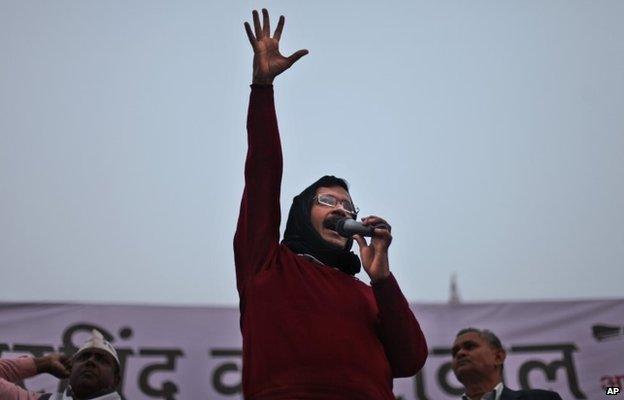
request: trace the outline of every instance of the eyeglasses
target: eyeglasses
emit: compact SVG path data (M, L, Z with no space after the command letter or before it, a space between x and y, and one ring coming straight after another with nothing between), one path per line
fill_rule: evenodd
M350 200L339 200L334 196L330 194L319 194L313 198L318 204L334 208L340 203L342 209L348 213L355 217L359 211L359 208L355 207Z

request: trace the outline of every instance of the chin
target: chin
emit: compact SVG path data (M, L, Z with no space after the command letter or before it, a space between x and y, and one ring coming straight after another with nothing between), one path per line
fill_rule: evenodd
M325 230L325 231L321 233L321 236L323 240L335 246L339 247L344 248L347 242L347 239L328 229Z
M326 238L326 241L332 244L333 245L343 248L344 248L347 242L347 240L346 239L342 240L334 238Z
M471 372L471 368L466 368L465 366L462 366L455 368L454 373L455 374L457 379L461 382L466 378L470 376Z

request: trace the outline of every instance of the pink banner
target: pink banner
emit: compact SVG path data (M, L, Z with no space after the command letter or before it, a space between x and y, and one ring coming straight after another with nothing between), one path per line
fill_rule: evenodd
M1 304L0 309L0 357L7 358L28 354L37 355L74 348L83 342L92 328L100 329L113 343L118 350L124 371L122 393L125 399L241 399L241 342L238 308L97 305ZM411 307L420 322L429 344L430 356L419 376L395 380L395 395L402 399L434 400L457 399L462 391L450 368L450 346L457 331L468 326L491 329L501 338L508 353L504 371L506 384L512 388L541 388L555 390L565 399L604 399L606 387L624 387L624 300L582 301L468 304L460 305L430 304L416 304ZM60 383L50 376L40 376L24 381L29 390L55 391Z

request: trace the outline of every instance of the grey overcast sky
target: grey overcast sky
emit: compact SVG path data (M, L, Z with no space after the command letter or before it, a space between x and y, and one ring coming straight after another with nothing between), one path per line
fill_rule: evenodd
M471 301L623 297L624 267L624 2L620 1L279 1L37 1L3 0L0 4L0 301L74 301L85 302L236 305L232 242L242 190L246 141L245 122L253 55L242 25L254 9L269 8L274 28L279 14L287 16L280 48L285 55L306 47L311 52L275 81L276 102L284 150L282 197L283 226L292 197L324 173L346 177L362 213L385 216L393 226L390 265L409 301L442 303L448 299L449 276L456 271L462 300Z

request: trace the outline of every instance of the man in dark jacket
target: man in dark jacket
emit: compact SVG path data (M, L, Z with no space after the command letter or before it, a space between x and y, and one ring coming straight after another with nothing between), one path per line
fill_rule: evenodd
M457 378L465 386L465 392L462 396L462 400L562 400L556 392L535 389L529 390L514 391L504 386L502 380L502 371L506 353L498 337L489 330L481 330L474 328L466 328L457 333L452 349L452 368Z

